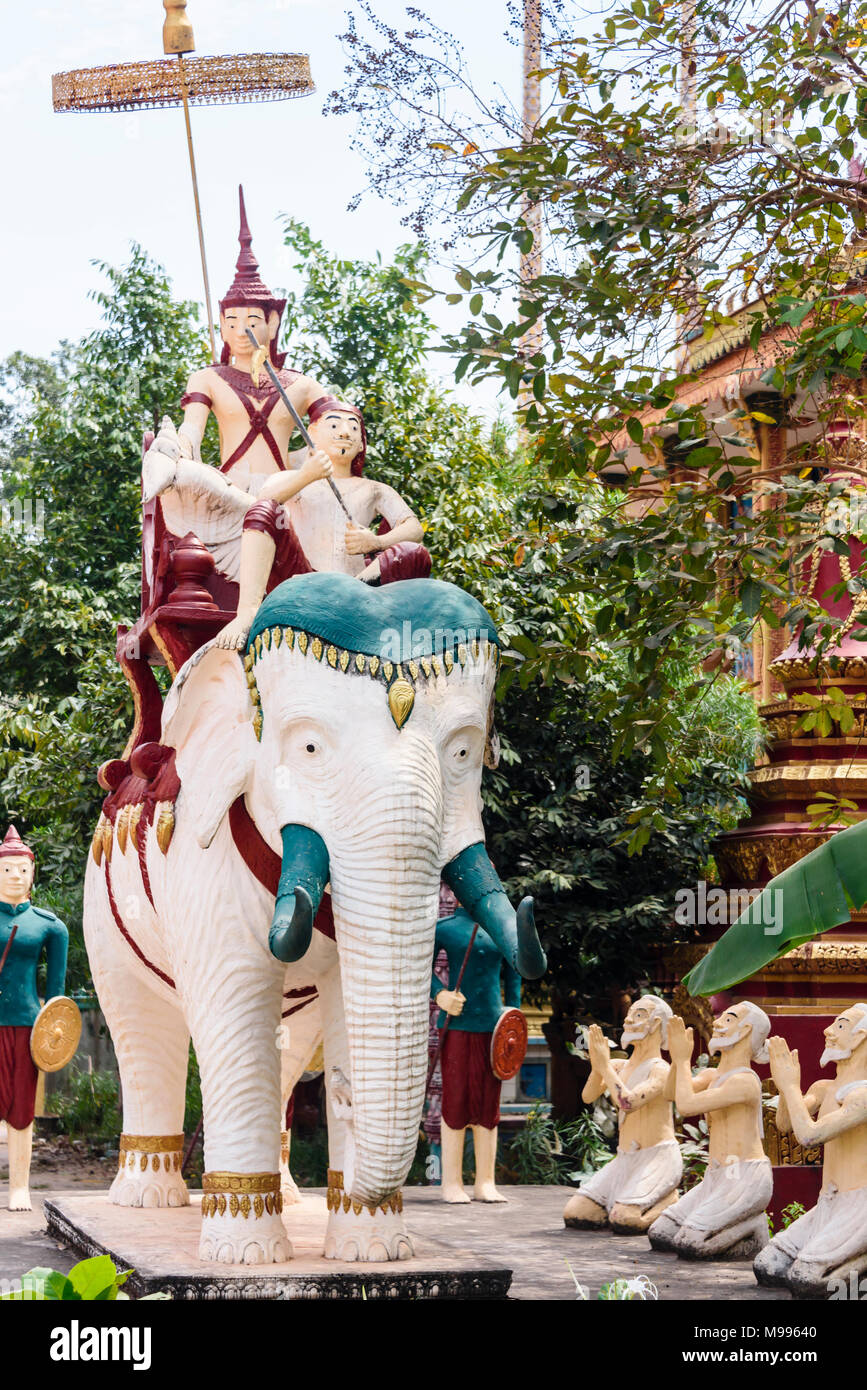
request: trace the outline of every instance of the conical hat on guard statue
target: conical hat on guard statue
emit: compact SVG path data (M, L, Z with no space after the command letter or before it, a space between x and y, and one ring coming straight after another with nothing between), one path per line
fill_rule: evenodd
M495 1076L501 1081L509 1080L516 1075L526 1055L528 1039L528 1029L525 1016L518 1008L505 1008L492 1032L490 1055L491 1066Z
M77 1050L82 1030L82 1020L80 1011L74 1000L66 996L57 996L45 1003L36 1018L31 1033L30 1048L33 1062L40 1071L49 1073L59 1071L71 1061Z

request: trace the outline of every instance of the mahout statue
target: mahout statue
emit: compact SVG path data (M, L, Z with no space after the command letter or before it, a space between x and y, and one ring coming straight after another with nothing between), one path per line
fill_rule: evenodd
M683 1118L706 1115L709 1132L709 1163L703 1179L656 1219L647 1233L654 1249L670 1250L687 1259L753 1257L769 1240L766 1210L773 1191L772 1166L764 1151L761 1082L751 1063L766 1061L770 1019L755 1005L744 1001L724 1010L715 1020L708 1052L720 1054L720 1065L691 1074L694 1036L679 1016L673 1016L668 1027L668 1048L671 1059L673 1087L668 1087Z
M628 1059L612 1059L608 1042L597 1024L587 1029L591 1072L581 1098L589 1105L606 1093L617 1107L619 1127L617 1155L570 1197L564 1212L565 1225L585 1229L609 1227L618 1234L640 1234L648 1230L657 1217L676 1200L683 1167L680 1148L675 1137L671 1098L668 1093L669 1063L663 1058L672 1016L670 1007L660 997L646 994L631 1004L625 1020L620 1046L633 1048Z
M51 1045L62 1048L64 1062L77 1042L80 1030L71 1037L69 1023L74 1026L78 1008L64 997L68 946L68 929L51 911L31 905L30 897L35 871L35 856L31 848L23 842L14 826L10 826L0 847L0 1119L6 1119L9 1157L9 1210L26 1212L32 1209L29 1186L38 1069L33 1054L34 1026L43 1014L52 1030L59 1030ZM59 999L68 1007L49 1020L37 995L37 971L43 956L46 964L46 1002ZM57 1069L50 1062L44 1069Z
M825 1044L820 1066L836 1064L836 1077L817 1080L802 1096L799 1058L780 1036L769 1039L771 1073L779 1093L776 1122L781 1133L793 1132L799 1144L806 1146L824 1145L823 1185L816 1205L775 1236L754 1261L754 1271L760 1284L787 1287L795 1296L804 1298L851 1297L852 1282L857 1290L860 1276L867 1268L867 1003L856 1003L847 1008L824 1030Z
M466 1128L472 1128L475 1162L474 1199L483 1202L505 1202L495 1183L501 1081L492 1064L492 1040L505 1011L518 1010L521 1000L520 975L503 955L496 942L459 906L437 922L434 952L445 951L448 961L448 987L433 973L430 994L441 1009L436 1025L441 1031L440 1059L442 1082L441 1120L442 1200L451 1203L464 1203L470 1200L463 1186L463 1157Z

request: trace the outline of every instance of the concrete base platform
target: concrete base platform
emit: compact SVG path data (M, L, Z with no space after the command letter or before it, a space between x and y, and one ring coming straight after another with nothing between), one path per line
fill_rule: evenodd
M104 1194L71 1194L44 1201L44 1212L50 1235L71 1247L82 1257L109 1253L119 1267L134 1271L126 1287L134 1297L159 1291L170 1292L175 1300L224 1299L286 1300L302 1299L503 1300L508 1294L513 1271L414 1232L416 1255L413 1259L384 1263L346 1263L322 1258L327 1215L325 1195L305 1191L301 1202L286 1209L285 1218L295 1255L290 1263L231 1267L198 1259L201 1193L191 1193L191 1206L180 1209L132 1209L111 1205Z

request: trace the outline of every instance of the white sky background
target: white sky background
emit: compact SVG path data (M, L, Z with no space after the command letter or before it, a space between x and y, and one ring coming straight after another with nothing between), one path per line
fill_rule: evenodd
M4 4L0 24L0 125L5 203L2 230L3 293L0 297L0 357L16 349L46 356L62 338L76 339L98 324L98 309L87 295L101 280L91 260L123 263L134 239L170 272L177 296L203 300L182 110L54 115L51 103L51 74L72 68L162 57L163 4L154 0L33 0L27 5ZM291 255L282 244L278 219L284 212L303 218L330 252L346 257L388 256L408 235L394 206L367 196L358 212L346 212L347 201L365 184L365 166L350 149L351 120L322 117L324 99L342 80L346 56L337 40L352 0L189 0L198 54L265 51L307 51L317 91L312 97L275 103L191 108L213 301L224 294L233 276L237 250L237 184L243 181L254 249L271 289L292 284ZM460 35L471 68L482 84L500 82L516 102L520 100L521 54L502 37L507 24L505 0L434 0L420 6L442 27ZM374 0L374 11L385 20L408 28L404 3ZM448 376L448 358L432 362L433 370ZM494 401L487 391L477 404L490 411Z

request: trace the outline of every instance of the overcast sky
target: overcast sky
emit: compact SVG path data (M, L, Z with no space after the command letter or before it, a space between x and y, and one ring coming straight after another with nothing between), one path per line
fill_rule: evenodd
M51 102L51 73L85 66L162 57L161 30L164 13L161 0L33 0L27 5L4 4L0 25L0 100L5 198L2 239L4 288L0 300L0 357L17 348L45 355L63 338L76 339L98 322L98 314L88 294L100 281L91 261L123 262L134 239L169 270L177 295L202 300L200 273L182 112L176 109L125 114L53 114ZM223 295L232 278L237 249L237 184L243 182L256 253L271 288L291 282L287 251L282 246L278 218L285 212L304 218L330 251L346 256L388 255L407 235L394 208L368 197L356 213L346 212L346 203L364 183L365 167L350 149L351 122L322 116L323 99L341 80L346 57L337 41L350 0L189 0L199 54L264 51L309 52L317 93L305 99L245 106L193 108L192 114L213 298ZM460 34L471 66L483 82L496 80L520 99L520 52L502 37L507 21L505 0L434 0L426 9L442 27ZM375 10L386 20L401 23L406 9L394 0L375 0Z

